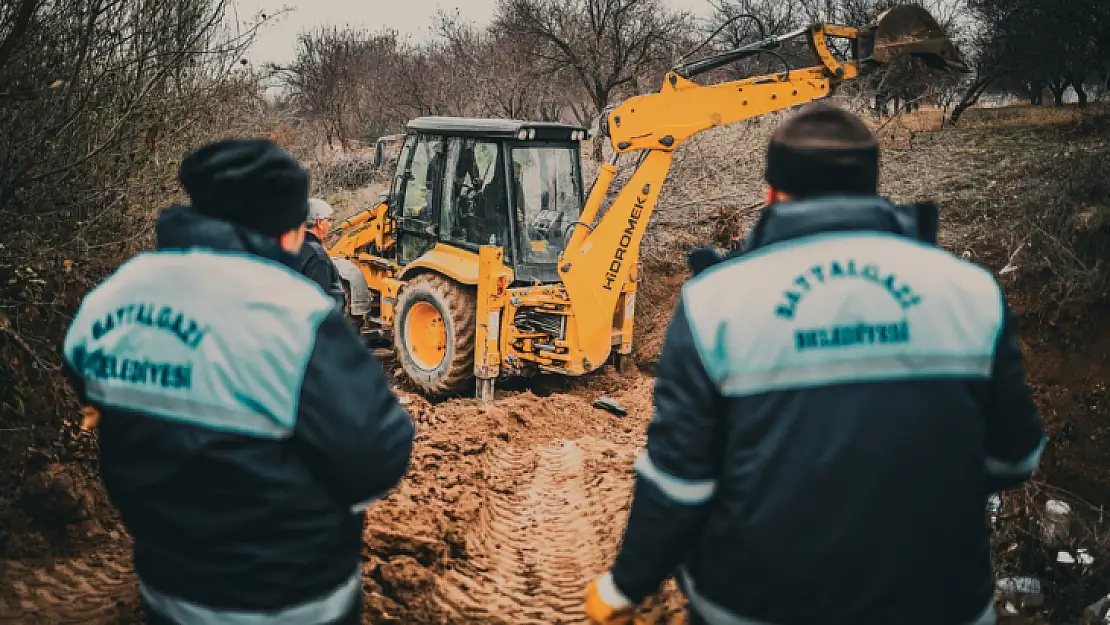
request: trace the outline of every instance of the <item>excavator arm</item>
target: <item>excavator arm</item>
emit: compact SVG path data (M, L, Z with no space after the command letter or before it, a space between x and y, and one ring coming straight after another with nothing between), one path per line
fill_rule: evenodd
M336 236L336 240L329 250L330 256L343 257L350 257L366 246L371 245L379 252L387 249L392 245L391 230L391 224L387 219L388 206L384 201L371 208L366 209L344 220L333 232Z
M660 92L634 97L603 113L600 125L615 151L613 160L603 164L558 265L571 304L584 357L591 363L602 363L608 357L613 311L624 285L638 261L641 241L678 147L694 135L708 129L756 117L828 96L835 82L850 80L900 56L916 55L932 66L967 71L958 53L934 19L920 7L909 5L889 9L864 29L823 23L751 44L732 51L683 65L668 73ZM757 54L773 53L784 41L804 37L815 62L810 67L705 86L692 82L695 76ZM638 167L599 220L597 215L617 173L617 163L622 154L634 151L643 155ZM852 59L840 60L830 50L829 37L849 39Z

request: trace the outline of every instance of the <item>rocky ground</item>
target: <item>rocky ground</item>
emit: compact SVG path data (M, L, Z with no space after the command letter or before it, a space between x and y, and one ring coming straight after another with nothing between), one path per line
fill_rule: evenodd
M611 564L631 495L631 462L640 449L651 410L652 368L678 288L686 278L682 255L691 245L734 237L755 214L749 206L760 198L760 146L774 121L706 134L682 153L644 245L644 282L638 302L637 368L623 375L608 369L579 380L537 379L528 385L508 384L491 406L464 399L434 404L399 390L419 429L410 473L398 489L369 511L366 528L364 583L367 623L581 623L584 583ZM1036 242L1058 235L1049 226L1062 198L1099 197L1102 177L1082 169L1101 166L1110 132L1073 123L1065 126L977 128L923 135L905 126L884 128L888 148L884 162L885 191L899 200L933 199L943 205L945 247L1003 273L1001 278L1022 318L1022 337L1031 378L1053 441L1037 485L1007 498L998 535L1000 570L1009 574L1037 574L1046 581L1046 610L1055 622L1073 622L1083 606L1110 591L1110 558L1100 511L1110 500L1110 456L1106 450L1110 340L1102 296L1093 297L1091 250L1074 246L1036 247ZM141 623L126 541L94 477L95 439L68 430L65 454L22 455L16 485L0 492L0 623ZM1083 570L1054 566L1028 538L1046 496L1068 499L1083 519L1083 539L1097 561ZM681 623L681 597L670 587L644 611L650 623ZM628 409L619 417L591 405L600 396L615 398ZM1079 208L1087 228L1102 228L1097 201Z

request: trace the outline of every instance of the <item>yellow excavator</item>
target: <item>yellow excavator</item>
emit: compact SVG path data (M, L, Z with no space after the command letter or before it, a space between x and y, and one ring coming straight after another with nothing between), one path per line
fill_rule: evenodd
M436 397L476 390L479 399L491 399L497 378L543 372L576 376L594 371L610 361L620 368L631 354L641 241L678 146L701 131L778 111L827 96L837 83L853 79L900 56L915 55L933 67L967 72L958 52L930 13L909 4L885 11L864 28L819 24L679 66L667 74L660 92L631 98L603 112L598 128L616 153L601 168L587 195L583 184L579 145L588 131L573 125L493 119L422 117L408 122L388 195L378 204L342 222L329 253L336 261L349 296L349 313L372 338L391 343L404 374L426 395ZM695 76L756 55L771 54L785 42L801 38L806 41L815 63L810 67L705 86L692 82ZM636 168L604 213L600 210L615 178L622 155L639 152ZM847 41L847 53L833 54L830 37Z

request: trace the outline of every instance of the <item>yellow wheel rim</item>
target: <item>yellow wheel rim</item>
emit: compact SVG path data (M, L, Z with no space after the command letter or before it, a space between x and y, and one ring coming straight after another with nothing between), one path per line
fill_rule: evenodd
M436 308L428 302L420 301L413 304L407 313L405 339L409 353L416 365L425 370L433 370L441 364L446 356L447 340L447 334L444 320Z

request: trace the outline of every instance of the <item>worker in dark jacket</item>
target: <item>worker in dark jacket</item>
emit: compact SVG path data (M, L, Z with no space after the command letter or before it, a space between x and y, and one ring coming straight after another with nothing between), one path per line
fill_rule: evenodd
M1013 317L992 274L918 239L917 218L877 195L878 149L873 135L856 117L824 103L807 106L777 130L769 146L766 174L775 200L764 210L743 253L709 268L684 286L662 350L645 452L636 460L634 497L620 551L611 570L589 584L585 609L595 623L632 623L632 608L674 574L688 599L692 622L719 625L890 625L983 625L995 622L992 573L985 510L989 493L1016 487L1032 475L1046 439L1026 381Z
M308 174L292 157L268 141L226 141L204 147L183 160L179 177L192 205L169 207L158 218L156 250L134 257L85 297L63 342L66 367L83 402L100 411L101 476L134 541L134 562L149 623L181 625L353 624L360 623L363 508L395 486L407 470L415 427L391 391L382 369L323 291L296 271L296 256L303 240L308 198Z
M305 241L298 255L299 269L301 273L321 286L324 291L337 302L341 309L346 306L346 297L340 280L339 273L322 243L329 231L334 210L326 201L313 197L309 202L309 211L306 223Z

